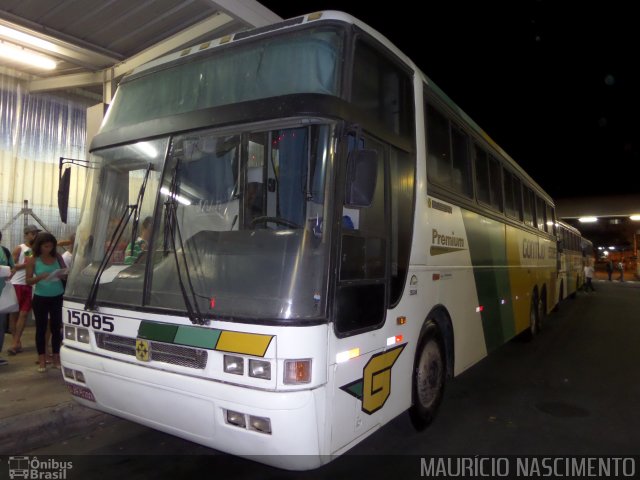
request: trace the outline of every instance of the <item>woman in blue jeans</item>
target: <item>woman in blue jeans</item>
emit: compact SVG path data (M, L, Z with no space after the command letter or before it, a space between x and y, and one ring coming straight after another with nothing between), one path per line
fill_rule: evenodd
M28 261L26 268L26 281L28 285L35 285L32 304L36 325L36 343L39 364L38 371L42 373L46 372L46 338L47 322L50 318L52 338L53 366L60 369L60 356L62 317L62 307L64 288L60 277L49 278L56 270L65 268L65 264L56 253L57 241L53 235L47 232L42 232L37 235L32 248L33 256Z

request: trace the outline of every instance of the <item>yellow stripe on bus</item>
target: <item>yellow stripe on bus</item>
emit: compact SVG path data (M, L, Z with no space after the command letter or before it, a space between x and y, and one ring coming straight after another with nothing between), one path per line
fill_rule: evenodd
M249 355L264 357L273 336L269 335L253 334L249 333L226 331L222 331L215 348L216 350Z

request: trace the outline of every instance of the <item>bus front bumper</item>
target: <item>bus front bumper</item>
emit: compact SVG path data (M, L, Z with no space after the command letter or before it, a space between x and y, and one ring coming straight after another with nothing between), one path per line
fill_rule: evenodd
M321 439L324 434L324 388L289 392L266 391L183 375L120 361L63 346L61 350L62 367L82 374L85 383L64 376L79 403L224 452L252 459L267 464L292 470L303 470L315 468L329 461L330 457L321 451ZM271 432L267 433L251 428L251 417L269 420ZM243 415L247 425L243 426L228 422L228 411Z

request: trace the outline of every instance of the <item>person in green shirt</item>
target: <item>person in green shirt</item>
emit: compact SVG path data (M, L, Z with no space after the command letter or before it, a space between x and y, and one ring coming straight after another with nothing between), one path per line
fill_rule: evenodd
M27 260L26 271L26 281L28 285L35 285L32 305L36 326L36 343L39 365L38 372L42 373L46 371L46 335L48 319L50 320L53 361L54 368L60 368L60 358L59 353L62 340L62 308L64 288L61 280L66 273L64 262L56 252L57 242L55 236L48 232L42 232L37 235L32 248L33 256Z
M152 226L152 217L146 217L142 223L140 234L133 244L133 249L130 242L125 249L125 254L124 263L128 265L134 264L141 255L144 252L148 250L148 243L150 238Z

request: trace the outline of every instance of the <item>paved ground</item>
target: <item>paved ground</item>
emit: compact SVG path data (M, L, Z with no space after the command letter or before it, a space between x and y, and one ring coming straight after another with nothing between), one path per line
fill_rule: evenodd
M50 366L45 373L37 373L35 339L35 327L31 325L26 328L22 338L23 352L11 357L6 353L11 345L11 336L6 334L2 357L8 361L8 365L0 366L0 454L16 454L49 444L54 440L70 433L76 433L92 429L95 425L114 418L77 405L72 399L64 383L61 371Z

